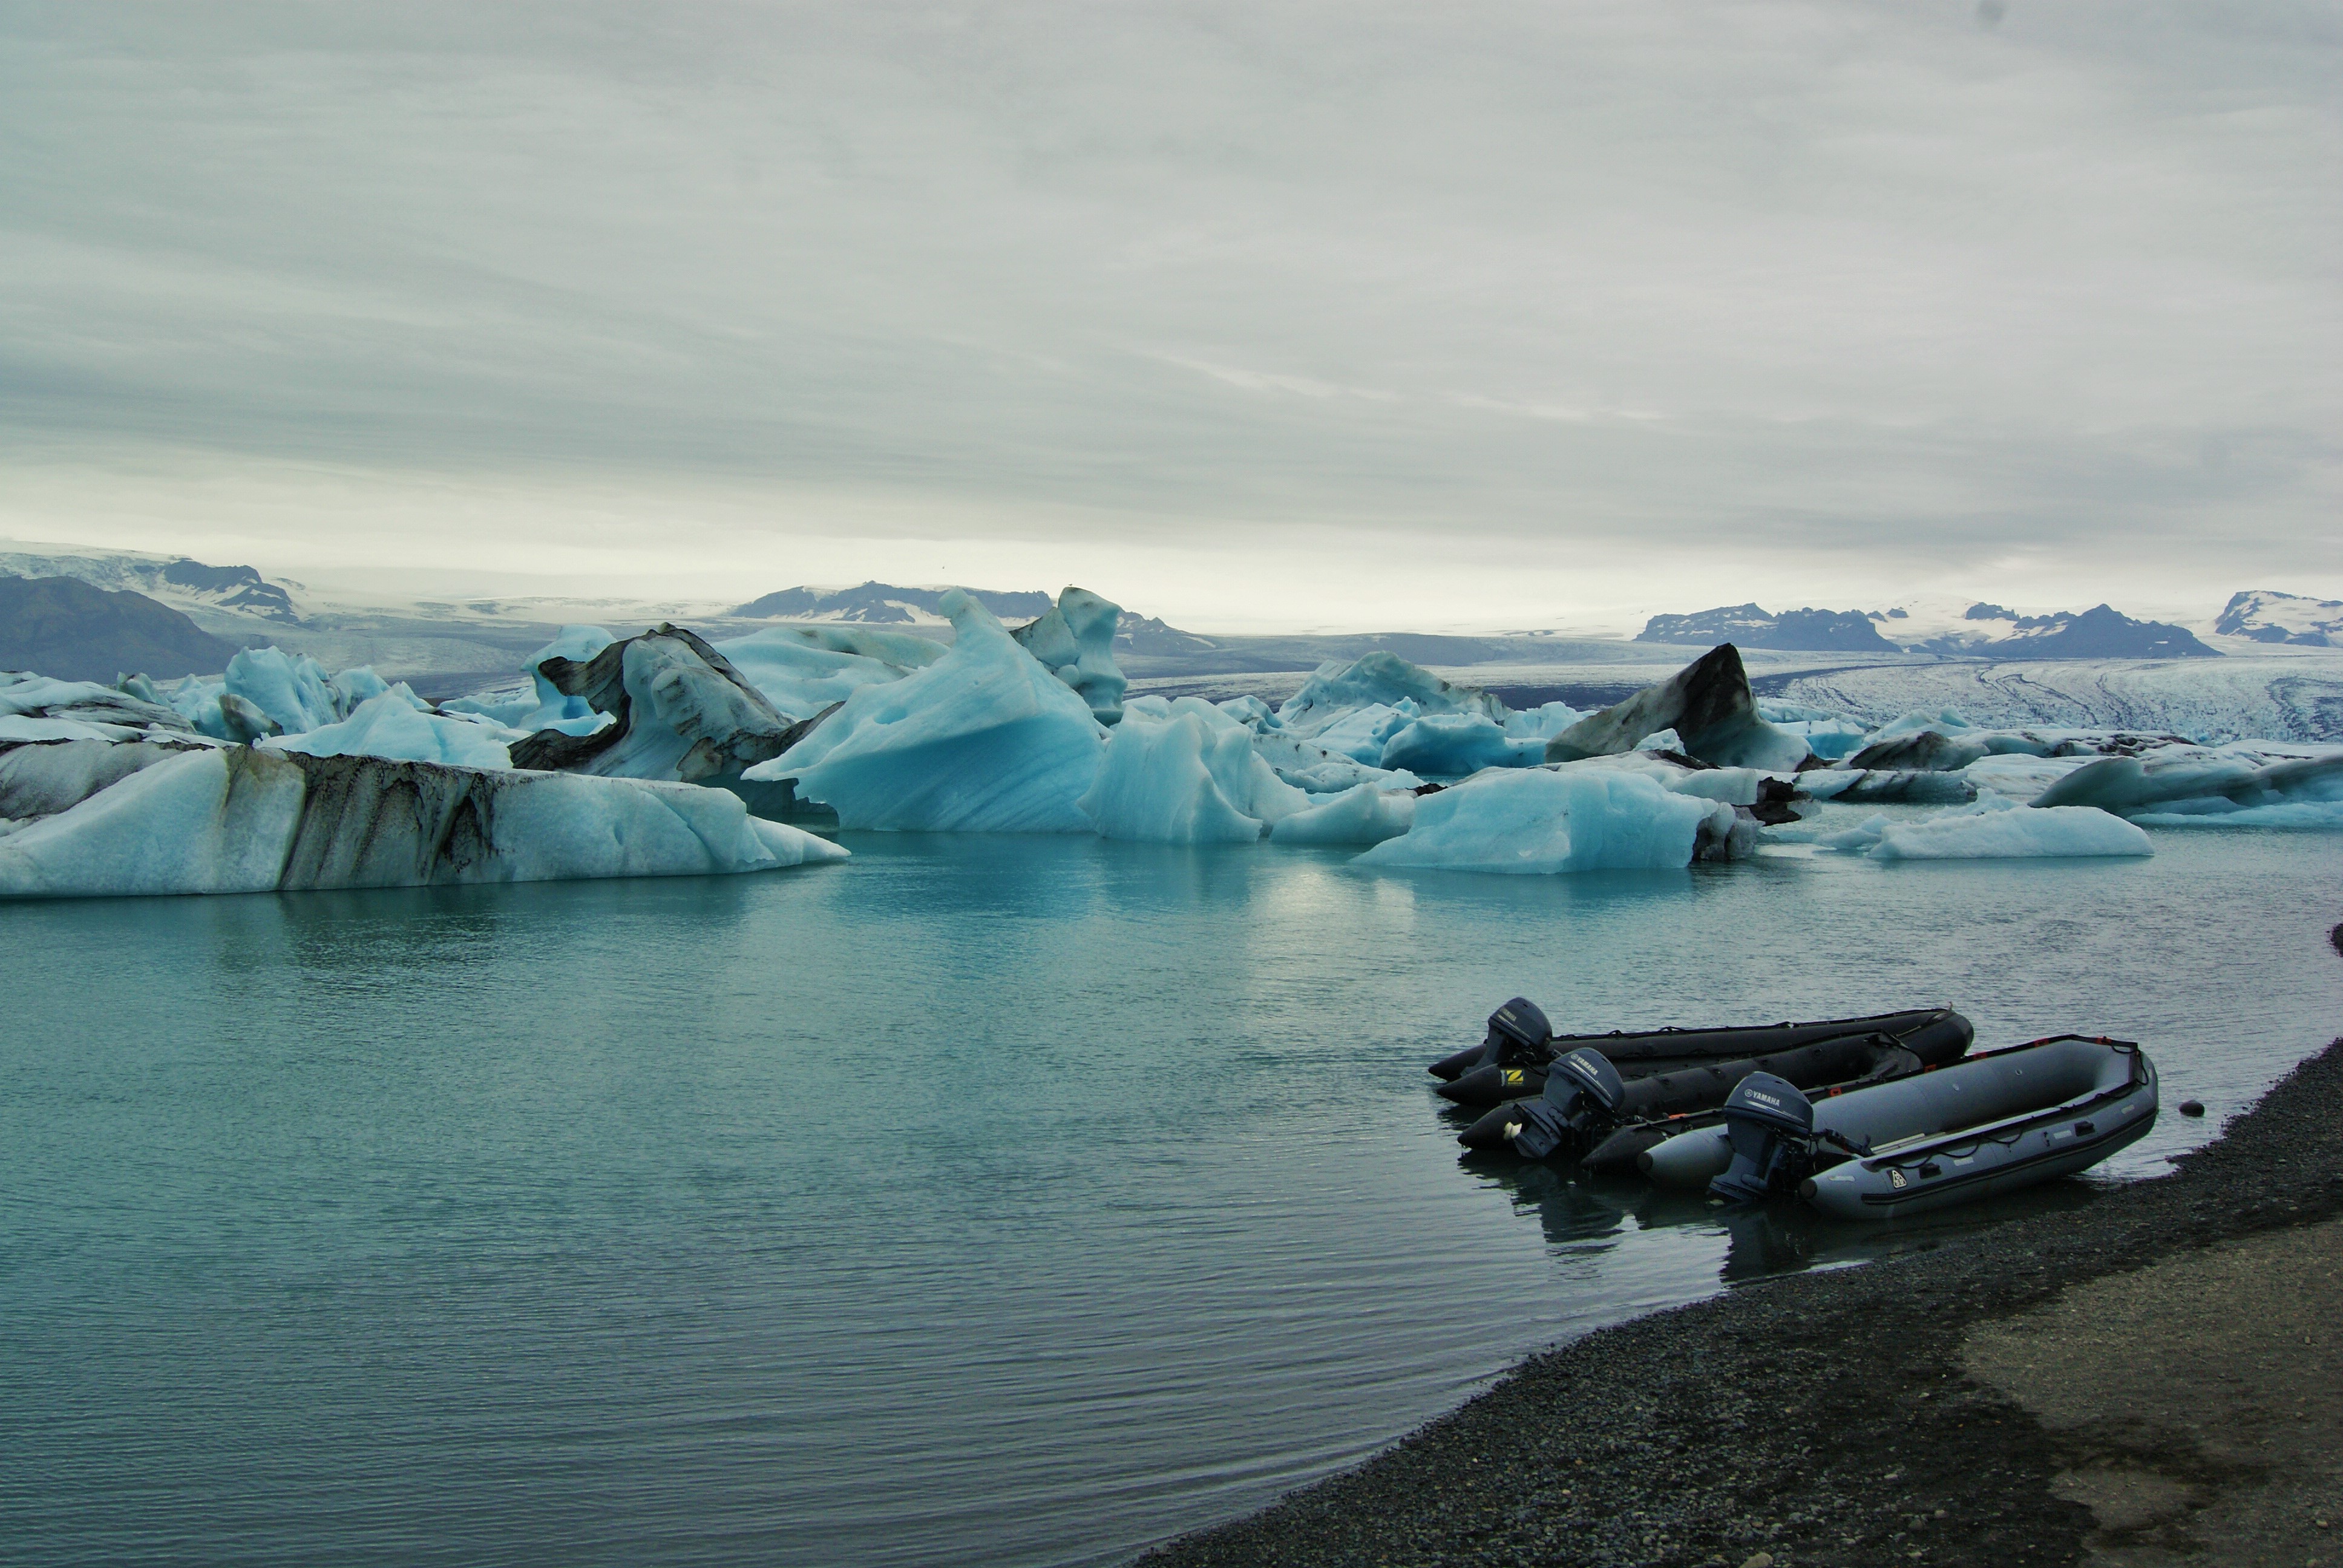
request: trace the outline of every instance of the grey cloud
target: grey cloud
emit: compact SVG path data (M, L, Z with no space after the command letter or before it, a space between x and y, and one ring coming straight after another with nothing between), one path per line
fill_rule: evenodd
M2156 541L2178 569L2211 547L2333 574L2343 331L2331 263L2343 233L2331 7L2015 5L1989 29L1971 4L1967 5L725 6L0 8L0 462L190 450L257 465L313 460L452 477L599 473L652 493L669 481L878 489L904 503L1032 508L1029 531L1092 528L1235 551L1265 529L1339 527L1402 538L1794 549L1920 570L2024 542L2076 554Z

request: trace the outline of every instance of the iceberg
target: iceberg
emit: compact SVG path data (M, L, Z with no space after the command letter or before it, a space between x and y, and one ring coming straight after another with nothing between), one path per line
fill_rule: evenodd
M192 737L194 727L175 709L156 699L150 684L135 679L120 688L92 682L66 681L27 672L0 672L0 740L35 741L75 739L129 740L142 738Z
M1291 699L1280 707L1277 717L1283 728L1302 738L1313 738L1342 717L1356 709L1377 707L1397 709L1403 702L1413 704L1409 717L1429 713L1473 712L1501 723L1508 711L1502 701L1485 692L1452 684L1388 651L1375 650L1347 663L1338 659L1322 663Z
M1112 725L1120 721L1127 682L1113 657L1113 646L1121 615L1121 607L1088 590L1070 586L1061 592L1054 607L1039 618L1011 632L1012 638L1064 684L1082 697L1100 723Z
M2088 806L2128 816L2155 808L2166 815L2194 815L2240 822L2245 810L2290 804L2319 804L2343 801L2343 750L2272 759L2246 747L2206 748L2182 744L2135 757L2113 756L2092 761L2051 784L2033 802L2037 807ZM2292 819L2298 823L2317 815L2296 812Z
M1687 755L1714 765L1789 771L1806 764L1809 754L1804 739L1776 729L1759 717L1737 648L1726 642L1667 679L1571 726L1547 742L1545 761L1564 762L1634 749L1637 740L1664 729L1675 730Z
M1253 750L1252 731L1196 698L1182 698L1162 721L1127 711L1107 742L1094 781L1076 804L1101 837L1172 843L1242 842L1259 839L1269 823L1308 809L1308 796L1280 780Z
M334 722L341 717L331 683L315 658L288 655L276 647L243 649L229 660L224 685L226 693L240 699L265 716L277 733L297 733Z
M745 769L776 757L806 733L809 723L785 717L712 647L688 629L666 624L634 638L609 643L583 662L555 654L538 662L537 673L558 696L583 699L590 710L611 719L583 735L543 728L510 746L512 766L525 769L577 772L598 776L724 785L739 780Z
M1734 833L1735 809L1674 794L1646 776L1618 769L1537 769L1486 771L1450 789L1418 799L1410 829L1367 850L1355 862L1363 865L1544 874L1604 869L1677 869L1691 864L1705 829L1720 839Z
M1272 709L1259 697L1250 694L1221 702L1218 706L1223 713L1258 732L1282 728L1281 722Z
M748 782L794 780L799 796L833 808L843 828L951 831L1083 832L1091 828L1079 803L1099 774L1105 734L1084 700L1027 652L980 603L954 588L939 600L957 628L954 645L941 658L900 681L863 687L779 757L746 769Z
M1965 773L1926 770L1813 770L1799 775L1800 788L1813 799L1852 803L1941 804L1967 802L1976 798L1976 789Z
M1507 712L1503 719L1503 729L1509 738L1547 739L1571 727L1585 716L1583 712L1561 701L1549 701L1534 709Z
M1418 798L1412 789L1384 790L1371 783L1362 783L1328 800L1280 819L1271 828L1270 838L1277 844L1371 846L1406 833L1413 824Z
M867 686L893 683L944 656L945 645L906 633L881 631L843 625L775 627L714 645L741 675L781 713L793 719L809 719Z
M1368 783L1383 789L1415 789L1425 781L1407 769L1385 769L1327 749L1316 742L1290 736L1271 727L1254 732L1254 750L1282 781L1315 795L1339 793Z
M1403 699L1396 705L1373 704L1345 711L1307 737L1289 725L1281 730L1291 739L1306 739L1324 750L1368 766L1379 766L1384 749L1390 739L1418 717L1419 711L1413 699Z
M845 849L795 829L750 819L737 796L691 786L483 769L230 746L187 751L137 771L65 810L0 839L0 897L63 897L242 892L758 871L845 858Z
M0 832L12 831L27 821L58 814L138 771L189 750L208 749L217 744L202 738L162 736L153 739L118 739L98 735L14 741L0 734Z
M1970 813L1948 812L1917 821L1885 826L1868 853L1873 859L1896 860L2151 856L2155 850L2147 834L2135 825L2097 808L2074 806L2045 808L2012 806L2007 809Z
M1503 726L1479 712L1430 714L1413 719L1384 742L1378 763L1386 770L1403 769L1426 777L1453 779L1464 777L1490 767L1530 767L1544 761L1545 743L1543 738L1512 739Z
M466 768L500 769L511 767L506 741L522 739L520 733L417 709L397 692L387 690L360 703L348 719L299 734L275 738L259 743L266 749L302 752L313 756L357 755Z

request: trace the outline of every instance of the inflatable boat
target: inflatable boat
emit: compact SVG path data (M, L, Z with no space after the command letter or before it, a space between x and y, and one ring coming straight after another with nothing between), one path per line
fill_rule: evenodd
M1952 1010L1936 1008L1853 1018L1724 1029L1671 1030L1554 1037L1541 1009L1518 997L1492 1013L1483 1042L1433 1063L1431 1072L1444 1081L1438 1093L1467 1107L1487 1107L1541 1094L1551 1063L1581 1048L1597 1049L1623 1077L1631 1080L1715 1063L1765 1057L1845 1036L1888 1035L1927 1065L1958 1059L1967 1049L1974 1036L1968 1021Z
M1921 1072L1928 1064L1890 1034L1844 1035L1768 1055L1702 1065L1627 1080L1596 1047L1579 1047L1550 1069L1539 1098L1505 1102L1486 1112L1459 1136L1459 1143L1473 1150L1510 1149L1528 1159L1580 1158L1592 1170L1633 1173L1635 1155L1681 1129L1690 1114L1718 1111L1743 1079L1764 1073L1818 1092L1879 1083ZM1616 1081L1615 1093L1601 1086Z
M2080 1171L2135 1141L2153 1127L2158 1110L2158 1083L2152 1062L2136 1042L2069 1035L2039 1040L1885 1083L1812 1101L1791 1082L1764 1074L1745 1078L1727 1100L1719 1126L1686 1131L1648 1151L1638 1162L1656 1181L1681 1187L1704 1185L1711 1196L1737 1202L1795 1192L1824 1213L1845 1219L1885 1219L1956 1204Z

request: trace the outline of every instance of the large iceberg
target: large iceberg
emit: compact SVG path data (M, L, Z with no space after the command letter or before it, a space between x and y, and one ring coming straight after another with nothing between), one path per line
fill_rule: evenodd
M1675 794L1647 776L1620 769L1562 769L1492 770L1417 800L1410 830L1377 845L1358 858L1359 864L1517 873L1555 873L1603 869L1680 869L1692 863L1705 829L1712 837L1731 836L1736 820L1734 807Z
M140 770L62 812L0 839L0 897L50 897L239 892L755 871L845 857L843 849L789 827L751 819L737 796L689 786L484 769L228 746L184 752Z
M2087 763L2049 785L2033 802L2038 807L2088 806L2126 815L2154 812L2236 820L2247 811L2263 810L2263 819L2302 824L2327 813L2296 810L2276 819L2267 816L2268 809L2283 806L2328 806L2343 801L2343 750L2323 749L2313 754L2275 758L2247 745L2205 748L2183 744L2167 747L2139 757L2114 756Z
M2147 834L2137 827L2101 809L2087 807L2015 807L2006 809L1946 813L1917 821L1882 826L1869 857L1885 860L2148 856L2155 852Z
M948 651L943 644L914 635L846 625L779 626L713 645L781 713L794 719L809 719L866 686L892 683L935 662Z
M1486 692L1453 685L1389 652L1376 649L1347 663L1338 659L1323 663L1277 711L1282 727L1299 737L1312 738L1353 710L1375 707L1396 709L1403 703L1413 703L1409 718L1428 713L1473 712L1501 723L1508 711L1503 702Z
M953 588L939 600L957 632L949 654L898 682L863 687L781 756L747 769L749 782L792 780L802 798L832 807L842 827L917 830L1082 832L1091 826L1078 804L1099 773L1105 736L1085 700L1045 668L978 601Z
M1643 738L1663 729L1674 729L1690 756L1710 764L1787 771L1800 768L1810 757L1805 739L1775 728L1759 716L1737 648L1724 643L1669 678L1578 722L1548 741L1544 759L1556 763L1633 750Z
M1082 697L1101 723L1112 726L1120 720L1126 679L1114 659L1113 646L1121 615L1121 607L1091 591L1069 586L1062 591L1053 608L1037 619L1012 631L1012 638L1061 681Z
M1182 698L1166 719L1128 711L1109 740L1093 782L1077 804L1095 829L1106 838L1181 843L1252 841L1271 824L1309 808L1308 795L1282 782L1253 749L1253 731L1196 698Z
M579 772L599 776L715 784L734 782L751 766L775 758L806 732L807 723L783 715L715 648L687 629L665 624L637 637L608 644L583 661L553 655L540 661L536 671L558 694L582 699L593 711L610 715L613 721L582 735L546 729L511 745L512 763L521 769Z

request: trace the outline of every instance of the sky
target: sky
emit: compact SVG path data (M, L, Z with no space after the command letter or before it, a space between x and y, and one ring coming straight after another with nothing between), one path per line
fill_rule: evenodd
M960 581L1001 588L1084 586L1198 629L1597 628L1724 603L1870 608L1920 594L2207 614L2237 588L2343 595L2343 5L1827 0L976 5L31 5L0 0L0 538L185 553L336 587L741 597L800 583Z

